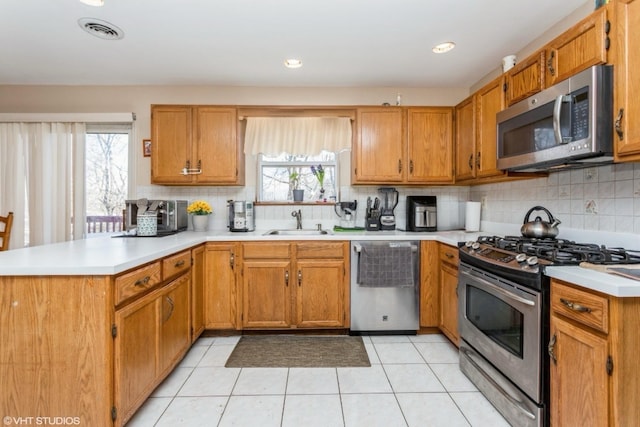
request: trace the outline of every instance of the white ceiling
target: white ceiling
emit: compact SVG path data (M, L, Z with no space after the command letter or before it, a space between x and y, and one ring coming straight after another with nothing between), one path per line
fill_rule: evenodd
M0 85L176 85L429 87L468 87L499 66L503 56L516 52L564 17L591 0L222 0L105 0L104 7L91 7L74 0L0 0ZM125 31L123 40L103 40L84 32L76 22L84 16L110 22ZM430 52L433 45L446 41L456 41L457 47L448 54L437 55ZM283 60L290 57L302 58L304 66L295 70L285 69Z

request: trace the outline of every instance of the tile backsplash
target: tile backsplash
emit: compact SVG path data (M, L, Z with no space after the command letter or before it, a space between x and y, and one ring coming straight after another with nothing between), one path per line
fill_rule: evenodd
M543 206L562 222L559 229L584 230L599 232L640 234L640 162L603 166L552 173L547 177L502 183L473 186L397 187L400 193L399 202L395 210L398 229L404 229L406 225L406 195L433 195L437 197L438 209L438 230L464 229L464 203L469 200L482 202L481 220L483 224L505 224L509 230L518 230L528 210L535 205ZM226 231L226 201L230 199L241 200L255 200L255 187L176 187L151 185L137 188L139 197L197 200L202 198L212 204L214 211L209 227L214 230ZM320 222L324 228L331 228L340 222L333 205L314 205L256 206L256 228L295 227L295 219L290 216L293 210L302 209L303 228L312 228ZM378 186L342 186L341 191L341 201L358 200L356 225L363 227L367 196L379 196Z

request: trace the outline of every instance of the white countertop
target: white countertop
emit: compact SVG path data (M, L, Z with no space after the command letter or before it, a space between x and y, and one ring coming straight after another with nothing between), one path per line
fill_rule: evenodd
M207 241L254 241L299 240L434 240L455 246L459 241L476 240L481 233L467 233L463 231L421 232L384 231L372 232L365 231L341 232L325 235L293 236L289 235L269 236L263 234L269 230L258 230L253 232L235 233L224 231L200 232L187 231L164 237L99 237L0 252L0 276L67 275L113 275L154 260L192 247Z
M616 297L640 297L640 281L629 279L618 275L601 272L577 266L559 266L555 267L548 267L545 269L547 276L582 286L588 289L598 291Z
M210 232L197 232L187 231L164 237L126 237L112 238L107 236L0 252L0 276L69 275L114 275L151 261L192 247L207 241L221 241L346 240L433 240L454 246L459 242L474 241L481 235L492 234L481 232L471 233L459 230L432 232L374 231L335 232L327 235L276 235L264 236L265 230L257 230L253 232L241 233L214 230ZM556 278L617 297L640 297L640 282L611 274L603 273L575 266L547 267L547 275Z

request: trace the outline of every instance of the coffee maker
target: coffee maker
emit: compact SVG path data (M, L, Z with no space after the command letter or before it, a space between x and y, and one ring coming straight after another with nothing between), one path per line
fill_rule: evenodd
M399 192L394 187L382 187L377 190L381 193L382 205L380 215L380 230L395 230L396 226L396 221L394 213L394 210L398 203Z
M253 202L247 201L240 201L228 200L229 230L233 232L246 232L255 230L254 213L254 207Z

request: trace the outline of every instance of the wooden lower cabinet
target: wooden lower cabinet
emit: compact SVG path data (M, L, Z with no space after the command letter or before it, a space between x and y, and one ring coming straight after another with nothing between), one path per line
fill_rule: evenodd
M297 264L295 297L296 305L296 315L295 324L301 328L324 328L343 327L345 323L345 315L346 311L345 302L345 267L344 260L298 260Z
M192 288L191 297L192 317L191 315L192 342L195 342L205 329L205 315L204 311L205 291L205 245L201 245L191 250L192 263L191 278L191 286Z
M551 280L551 312L549 354L551 358L551 396L550 409L552 426L617 426L628 427L637 426L640 419L640 361L638 354L640 339L637 331L640 327L640 297L618 298L593 291L556 279Z
M237 279L239 244L233 242L217 243L206 243L205 256L205 264L204 279L206 284L204 291L204 312L206 329L235 329L239 327L237 306L238 302L237 289Z
M242 327L260 329L305 328L341 328L348 327L348 295L347 284L348 242L302 242L272 243L253 242L243 244L242 283Z
M457 346L459 342L458 323L458 298L457 294L458 276L458 269L449 264L443 263L440 269L440 301L441 305L440 328L445 335Z
M133 415L155 388L178 363L191 345L190 298L190 271L162 287L115 312L115 322L114 361L116 425L122 425Z
M421 241L420 262L420 328L438 328L440 324L440 286L439 281L440 271L439 248L439 244L436 240Z

